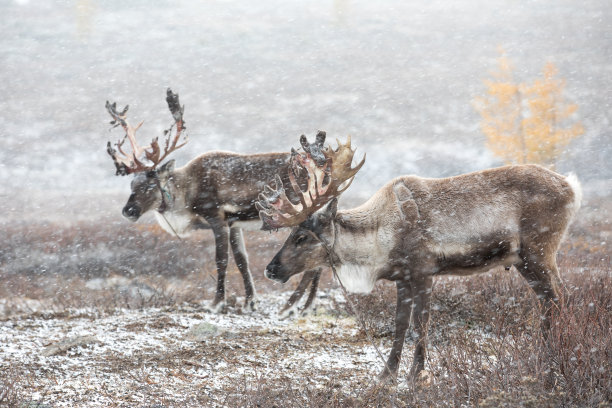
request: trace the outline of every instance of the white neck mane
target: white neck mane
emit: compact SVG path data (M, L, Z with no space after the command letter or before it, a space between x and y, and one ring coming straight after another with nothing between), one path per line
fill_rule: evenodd
M337 274L337 277L348 292L357 293L370 293L374 288L376 281L376 270L375 266L365 265L343 264L336 270Z
M183 173L180 168L174 172L173 178L161 187L171 195L172 203L167 203L170 207L162 214L157 211L153 211L160 226L167 232L172 235L177 235L182 238L187 236L193 231L192 227L194 218L194 214L189 211L185 205L185 195L184 191L175 187L178 183L183 183ZM167 201L170 197L163 197Z
M337 270L338 277L348 291L359 293L368 293L372 291L378 276L378 271L387 264L390 252L395 244L395 226L396 220L391 217L378 217L383 214L372 199L363 205L355 209L339 212L336 218L335 231L334 252L340 262L340 266Z

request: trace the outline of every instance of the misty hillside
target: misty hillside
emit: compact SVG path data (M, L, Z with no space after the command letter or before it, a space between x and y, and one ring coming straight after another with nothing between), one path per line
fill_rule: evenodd
M174 154L179 165L200 153L214 149L250 152L290 149L301 134L314 135L318 129L326 130L331 140L351 134L360 152L368 152L368 161L344 200L362 200L395 175L415 173L425 176L445 176L501 164L486 148L472 100L486 91L483 82L495 67L500 45L515 65L518 80L533 80L547 61L553 62L566 82L566 97L580 107L575 118L582 121L586 133L574 141L558 165L560 172L575 171L586 185L587 193L609 194L612 166L607 158L612 151L609 117L612 94L611 8L603 0L543 2L488 1L450 2L441 1L377 2L343 0L290 3L280 1L195 3L187 1L131 2L55 1L19 0L0 3L3 18L0 77L5 97L0 102L0 125L5 137L0 153L1 195L5 221L41 214L54 218L91 216L91 212L116 216L128 191L128 180L115 177L113 166L104 149L107 141L121 138L121 130L109 131L105 100L129 105L132 122L146 121L138 134L144 142L160 134L171 122L164 100L166 86L181 94L190 138L189 146Z

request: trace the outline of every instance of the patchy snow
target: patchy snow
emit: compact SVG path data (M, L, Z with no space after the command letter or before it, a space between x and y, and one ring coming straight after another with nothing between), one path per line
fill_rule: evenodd
M276 313L286 301L288 293L268 294L261 297L258 311L243 314L240 309L224 314L207 313L201 306L186 305L176 308L151 308L139 310L118 309L106 313L90 309L83 309L53 314L34 313L0 322L0 371L20 369L31 372L37 380L30 390L32 400L64 407L84 402L88 406L105 406L112 402L145 403L152 391L138 392L138 386L157 387L161 397L177 402L196 390L207 389L210 397L222 399L240 382L255 383L263 376L308 377L312 386L333 376L335 372L357 379L368 381L376 377L383 364L374 347L361 336L355 319L333 311L333 303L340 293L335 289L317 299L317 309L309 315L281 321ZM45 352L65 339L87 338L90 342L47 356ZM204 324L213 328L208 335L194 336L195 328ZM390 348L390 338L380 342L383 354Z

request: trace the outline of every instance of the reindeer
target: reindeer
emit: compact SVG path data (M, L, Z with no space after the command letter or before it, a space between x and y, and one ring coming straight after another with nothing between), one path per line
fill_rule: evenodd
M318 166L307 153L295 156L290 171L307 171L310 181L306 190L292 182L292 187L300 198L299 202L290 200L285 193L283 184L277 182L274 194L261 194L258 206L265 228L294 227L285 243L266 268L265 277L285 283L293 274L330 264L344 288L352 292L369 293L379 279L395 281L397 291L397 301L394 341L381 378L396 378L406 332L411 320L415 336L415 348L410 374L412 379L422 378L426 355L427 331L433 277L443 275L465 275L488 271L496 267L516 268L539 298L543 313L542 330L545 336L550 326L551 310L558 301L560 280L555 258L561 241L572 218L579 208L581 197L580 185L575 175L565 177L537 165L519 165L496 168L448 178L439 179L404 176L391 180L362 205L350 210L337 211L337 197L352 181L363 162L351 170L352 154L350 139L346 145L340 145L335 151L328 147L323 150L326 160L324 166Z
M274 177L278 172L286 173L290 155L286 153L271 153L247 155L225 152L210 152L201 155L180 168L175 168L175 160L170 160L160 165L169 154L185 145L188 138L180 139L186 127L183 118L184 106L180 105L178 95L168 89L166 101L175 123L165 132L166 138L162 150L156 137L149 146L139 146L136 140L136 132L143 122L135 126L130 125L127 120L128 105L120 113L115 103L106 102L106 108L113 119L111 125L122 127L126 133L125 137L114 146L108 141L107 150L114 162L117 175L135 174L131 184L131 194L122 212L127 219L135 222L145 213L152 210L160 226L170 234L183 238L198 229L212 229L215 238L218 279L216 293L212 306L215 311L221 311L225 305L225 279L230 247L243 280L245 289L245 308L255 308L256 293L253 285L243 238L242 229L258 229L261 224L255 204L259 193ZM315 270L306 273L302 281L283 309L286 314L290 314L292 306L301 298L309 284L313 285L304 309L310 306L316 292L321 270ZM315 151L321 150L325 139L325 133L320 131L315 144L304 146ZM126 139L130 142L132 152L125 152L123 145ZM172 136L173 126L176 130Z

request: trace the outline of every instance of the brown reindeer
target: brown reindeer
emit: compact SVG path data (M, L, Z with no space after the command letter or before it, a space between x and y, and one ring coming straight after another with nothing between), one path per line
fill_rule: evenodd
M123 210L123 215L131 221L136 221L146 212L152 210L161 227L169 233L183 238L198 229L212 229L215 239L218 280L216 293L212 306L217 312L225 306L225 279L230 247L243 280L246 294L245 307L254 309L256 293L253 285L243 238L242 230L247 228L258 229L261 225L255 205L259 193L278 173L287 174L290 153L271 153L246 155L226 152L210 152L199 156L180 168L175 168L174 159L160 164L173 151L185 145L186 137L180 140L186 124L183 119L184 106L180 105L178 95L168 89L166 99L175 123L166 132L167 139L162 143L163 151L156 137L149 146L142 147L138 145L135 134L142 124L131 126L127 121L128 105L120 113L114 104L106 103L106 107L113 119L112 125L123 127L127 135L113 147L109 141L107 149L115 164L117 175L135 174L131 184L131 194ZM310 283L312 288L304 309L310 306L316 292L320 270L307 272L302 281L283 309L287 314L304 293ZM325 133L320 132L315 143L306 147L315 151L324 145ZM132 151L125 152L123 145L127 137ZM176 130L172 136L173 126Z
M267 228L294 227L283 246L266 268L265 275L272 280L286 282L293 274L331 264L342 284L348 291L366 293L372 290L377 280L384 279L396 282L397 304L393 345L381 377L396 376L407 329L411 320L416 339L411 375L413 379L424 369L432 278L441 275L466 275L499 267L509 268L514 266L526 280L540 300L543 314L542 328L545 334L550 325L550 313L558 299L560 280L555 258L558 248L572 218L580 206L581 192L576 176L565 177L537 165L522 165L501 167L448 178L432 179L410 176L396 177L380 189L365 203L354 209L337 211L337 196L352 180L354 173L350 168L353 152L348 144L335 150L323 149L326 159L326 166L318 167L305 153L295 160L296 165L308 172L312 181L306 191L294 184L293 188L302 197L300 202L290 200L279 187L274 195L262 195L259 203L260 215Z

